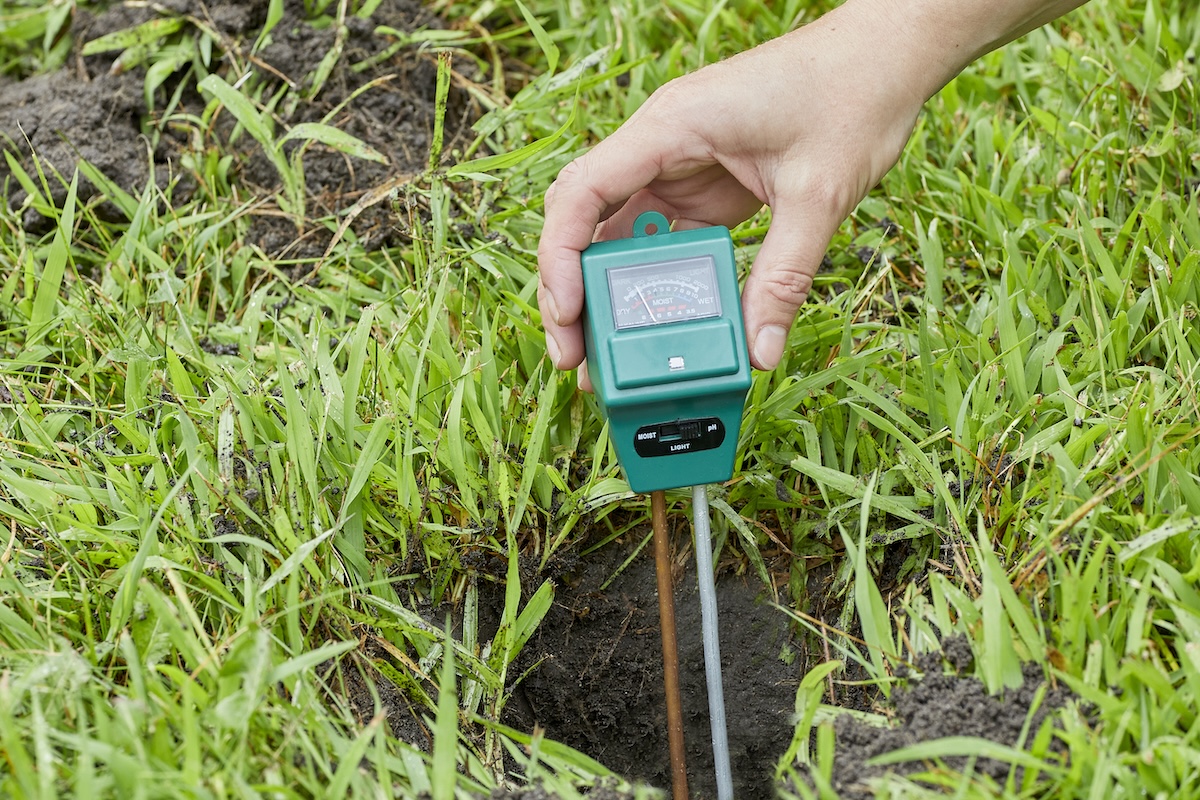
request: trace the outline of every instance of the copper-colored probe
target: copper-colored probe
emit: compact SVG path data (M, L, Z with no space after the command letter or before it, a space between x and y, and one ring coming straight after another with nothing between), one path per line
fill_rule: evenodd
M673 800L689 800L682 716L682 705L679 676L670 551L666 527L666 510L665 495L663 491L656 491L651 494L652 519L664 669L664 678L673 796Z

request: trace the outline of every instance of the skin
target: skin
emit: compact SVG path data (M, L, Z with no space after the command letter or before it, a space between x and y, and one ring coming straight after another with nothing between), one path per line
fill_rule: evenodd
M845 4L803 28L662 86L612 135L565 167L545 195L545 224L539 246L539 302L550 357L559 369L571 369L583 363L581 252L594 240L630 237L636 215L651 209L663 213L677 230L717 224L732 227L769 205L773 220L744 287L742 301L751 361L757 369L773 369L781 359L791 325L834 233L857 204L898 160L924 103L974 59L1082 4L1082 0L849 0ZM583 369L580 384L590 388Z

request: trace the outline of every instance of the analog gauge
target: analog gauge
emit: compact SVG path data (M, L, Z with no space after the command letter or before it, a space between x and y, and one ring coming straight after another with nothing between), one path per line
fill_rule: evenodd
M621 330L646 326L658 325L719 316L721 312L713 259L708 256L609 269L607 273L616 329Z

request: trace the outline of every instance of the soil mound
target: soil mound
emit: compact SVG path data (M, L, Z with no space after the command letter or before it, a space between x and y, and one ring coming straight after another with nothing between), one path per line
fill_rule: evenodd
M84 159L129 192L138 192L146 185L152 163L161 182L166 180L167 145L154 152L148 140L141 135L140 119L144 111L139 82L133 76L101 74L83 81L74 71L62 70L56 73L30 77L23 81L0 84L0 108L7 110L0 118L0 147L12 153L23 171L38 182L37 170L31 152L36 154L46 175L52 201L60 208L68 189L54 175L56 172L68 182L79 159ZM9 202L15 209L24 201L26 192L14 183L9 192ZM79 197L85 202L97 194L97 190L86 178L80 181ZM43 220L32 208L23 220L26 228L37 229ZM0 187L13 175L5 160L0 160ZM101 217L116 222L116 208L107 204L100 209Z
M922 656L917 666L925 675L892 695L897 725L890 728L877 728L844 715L835 722L836 741L832 786L843 800L868 800L875 796L869 782L888 773L907 775L928 770L931 764L921 761L882 766L867 766L868 760L904 747L947 737L976 737L1015 747L1028 724L1028 736L1034 736L1046 719L1075 696L1063 687L1048 688L1039 706L1034 704L1045 681L1040 665L1026 664L1022 686L996 696L989 694L984 684L975 677L943 672L941 652ZM967 641L954 636L943 643L944 655L958 672L968 669L973 658ZM972 767L975 774L986 775L1002 786L1014 767L1006 762L988 758L977 758ZM956 772L968 769L968 759L961 757L944 758L945 765ZM1019 786L1024 769L1015 767L1015 777Z

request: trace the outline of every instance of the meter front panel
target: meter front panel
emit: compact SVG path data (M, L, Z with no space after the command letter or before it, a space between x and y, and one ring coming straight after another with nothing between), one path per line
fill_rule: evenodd
M608 269L607 273L615 327L620 330L721 316L721 308L713 257L708 256L694 258Z
M602 410L610 424L610 434L632 490L640 492L725 481L732 476L739 428L750 375L732 242L727 228L714 227L671 232L666 219L652 211L637 218L632 239L595 242L581 256L585 293L584 328L589 375ZM652 224L658 233L647 232Z

